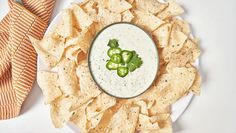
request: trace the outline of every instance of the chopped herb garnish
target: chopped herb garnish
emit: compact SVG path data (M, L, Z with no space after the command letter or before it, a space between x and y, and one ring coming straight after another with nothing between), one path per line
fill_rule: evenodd
M117 70L117 72L118 76L123 77L125 77L129 72L133 72L134 71L141 66L143 62L142 60L136 52L137 51L121 50L123 49L119 48L119 44L117 39L110 39L108 43L108 45L110 48L107 53L107 54L110 58L110 60L108 60L106 66L108 70Z
M130 61L127 65L130 71L131 72L140 67L142 64L143 63L142 60L135 51L132 51L133 56L132 57Z
M110 39L108 43L108 46L112 48L115 48L119 46L118 41L117 39Z

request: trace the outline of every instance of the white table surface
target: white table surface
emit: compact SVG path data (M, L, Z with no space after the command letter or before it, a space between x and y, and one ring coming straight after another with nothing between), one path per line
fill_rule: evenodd
M188 20L192 25L194 34L201 39L201 45L203 53L201 57L200 66L203 79L202 92L201 96L194 98L191 104L182 116L174 124L174 132L179 133L236 133L236 56L236 0L178 0L185 7L186 11L184 18ZM35 85L25 102L20 116L12 119L0 121L0 133L43 133L41 132L50 133L71 133L73 131L67 127L60 129L55 129L52 124L50 119L48 107L43 104L43 99L41 91L36 84ZM0 0L0 21L5 15L9 9L7 4L7 0ZM66 4L62 5L62 0L57 0L56 9L53 14L54 17L62 7L67 5ZM68 3L72 0L66 0Z

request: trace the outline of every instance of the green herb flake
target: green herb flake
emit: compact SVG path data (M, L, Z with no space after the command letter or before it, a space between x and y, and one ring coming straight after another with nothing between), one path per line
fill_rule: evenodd
M112 48L117 48L119 46L118 41L117 39L110 39L108 43L108 46Z

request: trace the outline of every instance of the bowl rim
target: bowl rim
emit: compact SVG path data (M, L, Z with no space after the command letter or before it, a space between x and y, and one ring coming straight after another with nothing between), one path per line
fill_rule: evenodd
M153 85L154 85L155 82L158 76L159 68L160 68L160 64L159 60L160 62L159 52L156 44L151 35L147 31L140 27L132 23L128 22L117 22L110 24L101 29L97 34L96 32L96 36L93 38L93 42L92 40L88 53L88 55L87 59L88 63L89 71L92 77L92 78L101 91L102 91L107 94L113 97L121 99L131 99L139 96L143 94ZM116 95L111 94L101 87L101 85L97 82L91 69L91 63L90 58L91 58L90 54L93 47L94 43L99 35L106 29L112 26L117 25L119 24L126 24L134 26L137 28L138 28L144 32L145 32L148 37L152 40L152 44L154 45L156 53L157 53L157 68L155 74L155 76L152 81L150 85L141 93L137 95L129 97L125 97L115 96Z

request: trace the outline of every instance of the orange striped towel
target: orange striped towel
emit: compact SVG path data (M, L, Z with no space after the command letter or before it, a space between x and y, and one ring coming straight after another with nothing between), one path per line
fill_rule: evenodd
M19 115L21 106L25 99L31 89L35 79L37 58L36 54L29 40L28 35L32 36L39 39L42 38L46 29L54 6L55 0L22 0L24 6L18 3L13 0L8 0L10 11L0 23L0 120L4 119L8 119Z

